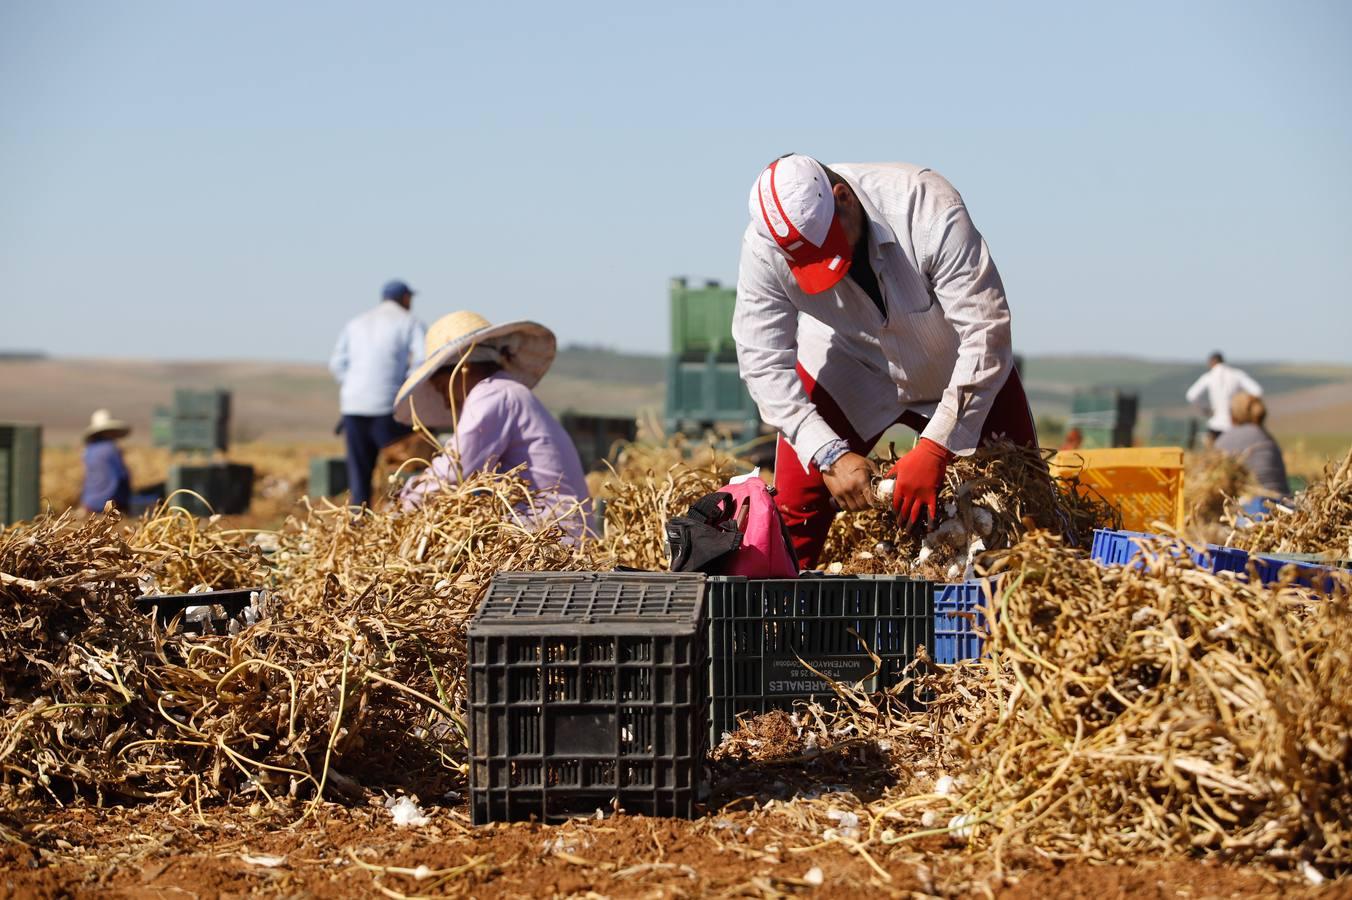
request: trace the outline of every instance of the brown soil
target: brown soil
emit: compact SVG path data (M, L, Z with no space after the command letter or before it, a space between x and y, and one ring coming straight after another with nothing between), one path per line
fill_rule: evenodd
M304 808L271 815L221 809L205 811L75 809L56 811L17 825L21 843L0 844L0 897L225 897L251 895L346 897L428 895L481 897L648 896L779 896L800 894L841 897L990 894L1015 898L1238 897L1243 896L1352 897L1348 884L1336 884L1317 891L1255 868L1232 868L1192 861L1098 867L1082 863L1056 867L1044 861L1000 879L987 874L957 847L937 843L918 853L873 856L890 881L857 855L838 844L813 845L746 830L727 818L707 818L690 822L625 816L553 826L520 824L471 828L462 809L431 809L428 825L399 828L378 805L355 810L326 804L299 825L291 825ZM822 871L819 887L808 873L813 867Z
M1110 898L1138 898L1142 900L1169 900L1173 898L1318 897L1327 899L1352 897L1352 883L1344 881L1315 888L1276 880L1270 873L1253 868L1237 868L1195 861L1176 861L1155 865L1094 865L1078 863L1024 873L1016 883L1001 891L999 896L1015 900L1043 900L1054 897L1070 900L1106 900Z

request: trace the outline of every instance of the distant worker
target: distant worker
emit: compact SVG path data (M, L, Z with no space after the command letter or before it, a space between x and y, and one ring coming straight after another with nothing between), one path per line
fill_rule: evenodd
M495 326L474 312L456 311L436 321L427 334L425 360L398 391L394 416L404 424L416 420L433 429L454 428L454 433L429 468L406 485L400 497L405 508L417 507L431 493L483 471L505 472L521 467L521 475L533 490L531 505L517 510L533 528L558 523L571 537L582 538L589 524L588 488L578 452L568 433L532 392L554 360L557 345L554 333L536 322L520 321Z
M84 431L83 465L85 470L80 503L85 510L95 513L102 512L108 503L124 514L129 511L131 496L131 482L130 475L117 441L130 433L130 426L114 418L107 409L98 409L92 414L89 426Z
M750 194L751 223L743 238L733 328L742 376L765 421L780 431L775 473L778 503L803 568L814 567L837 507L853 511L870 507L873 465L866 456L886 429L899 422L921 433L918 443L888 473L897 482L891 504L905 526L935 513L939 487L949 462L995 437L1035 447L1037 431L1012 357L1009 308L998 271L957 190L931 169L900 163L823 165L809 157L792 153L764 168Z
M1282 453L1275 439L1265 428L1266 406L1261 397L1240 391L1232 397L1229 412L1232 425L1215 440L1215 449L1236 458L1247 467L1260 488L1269 495L1284 497L1289 494L1289 483Z
M1200 406L1208 416L1208 446L1213 445L1217 438L1231 426L1231 402L1233 397L1241 391L1256 397L1262 396L1262 387L1242 370L1227 365L1221 352L1217 351L1209 357L1207 372L1200 376L1186 392L1186 398L1189 403ZM1200 402L1205 394L1205 403Z
M354 507L370 503L372 489L371 480L381 450L409 433L410 429L395 422L392 415L395 396L410 369L421 361L426 328L409 311L414 293L404 282L396 280L384 285L381 304L350 320L342 331L330 361L330 370L340 385L340 405L346 444L350 502Z

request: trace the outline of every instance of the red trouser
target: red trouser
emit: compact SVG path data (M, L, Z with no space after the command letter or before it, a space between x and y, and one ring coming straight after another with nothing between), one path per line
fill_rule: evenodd
M775 471L776 502L802 568L809 569L815 567L835 513L831 496L816 465L812 463L805 472L792 447L781 434L778 440ZM1036 428L1018 373L1013 370L995 398L980 435L982 444L993 437L1006 439L1025 446L1037 446ZM797 371L811 401L826 422L856 453L868 455L882 435L860 436L832 397L799 365ZM907 411L896 421L920 433L929 422L926 417Z

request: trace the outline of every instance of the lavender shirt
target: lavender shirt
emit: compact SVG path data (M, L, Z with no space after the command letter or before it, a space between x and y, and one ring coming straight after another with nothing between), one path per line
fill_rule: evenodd
M537 494L535 509L523 510L537 525L557 521L574 537L580 537L588 524L590 505L586 481L576 448L567 432L525 385L500 372L481 380L470 391L460 412L458 428L426 472L409 482L400 496L404 508L416 507L427 494L457 481L457 471L467 474L485 470L508 471L524 464L524 476ZM458 457L458 471L452 457Z

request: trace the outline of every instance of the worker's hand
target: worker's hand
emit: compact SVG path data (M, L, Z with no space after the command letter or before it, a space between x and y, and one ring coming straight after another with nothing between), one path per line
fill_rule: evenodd
M932 520L937 513L938 491L947 466L953 458L953 454L943 446L922 437L915 447L896 462L888 472L888 477L896 480L892 501L899 522L909 528L919 520L922 510L926 510L928 518Z
M875 466L868 458L856 453L848 452L835 461L830 467L829 471L823 471L823 479L828 490L841 508L850 511L862 511L871 507L870 486L871 479L875 472Z

